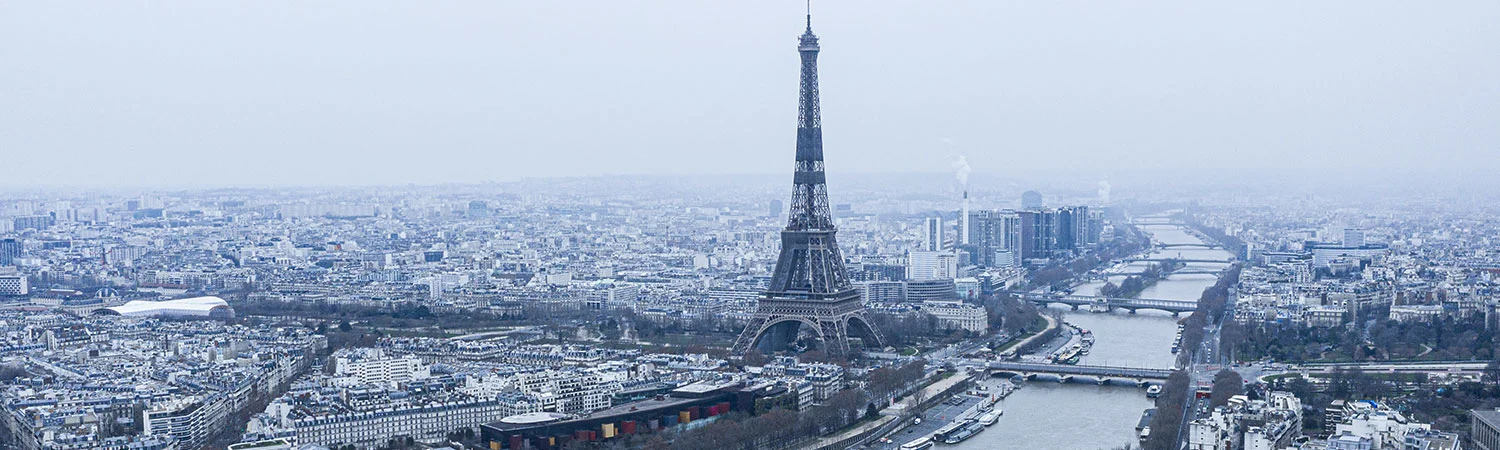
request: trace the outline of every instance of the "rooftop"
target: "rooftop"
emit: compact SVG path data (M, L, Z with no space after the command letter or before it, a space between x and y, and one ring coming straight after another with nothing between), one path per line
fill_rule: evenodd
M1492 427L1500 428L1500 410L1494 409L1476 410L1478 409L1469 411L1471 415Z
M155 315L208 315L212 311L218 308L229 308L227 302L221 298L213 296L205 296L163 301L153 301L139 300L131 301L119 306L104 308L110 311L126 316Z
M554 412L533 412L505 417L499 422L507 424L535 424L562 420L570 416Z

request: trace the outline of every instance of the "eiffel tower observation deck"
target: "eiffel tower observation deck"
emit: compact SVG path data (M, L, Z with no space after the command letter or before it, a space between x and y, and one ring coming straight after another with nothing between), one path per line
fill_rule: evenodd
M781 232L782 246L769 287L759 301L755 315L735 343L733 352L741 356L754 347L765 354L787 349L804 331L819 340L830 355L846 355L851 351L850 336L860 338L865 346L879 348L884 340L869 321L859 295L850 282L835 236L837 231L828 205L818 88L817 58L820 50L818 38L812 31L809 13L807 30L800 36L798 46L801 62L799 108L793 186L787 227Z

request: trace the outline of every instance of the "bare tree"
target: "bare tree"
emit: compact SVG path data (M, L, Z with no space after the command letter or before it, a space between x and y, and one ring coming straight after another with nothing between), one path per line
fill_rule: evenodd
M913 391L909 397L910 403L909 410L913 411L913 414L917 414L920 407L928 398L928 394L925 388L921 388L919 387Z

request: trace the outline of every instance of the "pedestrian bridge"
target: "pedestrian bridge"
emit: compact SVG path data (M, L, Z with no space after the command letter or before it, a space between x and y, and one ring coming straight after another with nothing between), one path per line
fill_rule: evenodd
M1027 380L1031 380L1043 377L1054 378L1059 382L1066 382L1081 378L1087 378L1099 384L1128 381L1140 385L1163 381L1172 373L1171 369L1159 369L1103 366L1054 364L1006 361L991 361L985 366L991 376L1004 375L1018 376Z
M1071 306L1075 310L1083 306L1100 306L1109 311L1116 309L1125 309L1133 314L1142 309L1150 309L1170 312L1175 316L1181 313L1196 311L1198 302L1193 301L1129 298L1118 298L1078 295L1053 296L1030 294L1023 294L1023 299L1042 306L1053 304L1065 304Z

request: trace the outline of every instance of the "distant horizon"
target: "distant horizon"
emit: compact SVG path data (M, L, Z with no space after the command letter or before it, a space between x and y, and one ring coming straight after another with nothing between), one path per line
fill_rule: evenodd
M1294 168L1271 171L1245 168L1218 168L1214 169L1141 169L1112 171L1109 177L1094 177L1065 170L1027 170L1019 172L972 171L970 185L975 192L1005 187L1026 190L1061 190L1082 192L1094 190L1098 181L1108 182L1116 192L1129 192L1137 188L1158 188L1163 185L1201 186L1219 190L1254 186L1274 190L1266 181L1273 180L1291 189L1304 189L1309 184L1339 189L1366 188L1377 191L1392 190L1420 194L1457 189L1477 189L1479 195L1500 195L1500 182L1484 169L1459 170L1454 169L1406 168L1339 170L1316 168ZM662 182L685 180L715 184L732 184L737 180L753 181L748 187L790 185L791 168L784 172L684 174L660 173L629 173L518 177L504 180L351 184L319 183L251 185L241 184L190 185L186 184L90 185L86 184L30 186L0 184L0 195L67 193L105 193L196 192L222 190L262 191L267 190L317 190L476 187L557 182L626 180L646 180ZM908 181L932 189L958 190L960 184L953 180L955 173L942 171L866 172L839 171L835 166L828 174L831 193L838 197L842 188L852 188L870 182ZM1307 194L1322 194L1318 190Z
M0 104L0 154L4 188L63 186L209 186L388 185L504 181L539 175L782 173L792 165L798 77L796 37L805 28L804 1L733 3L635 2L424 4L372 0L310 4L100 3L83 9L57 2L10 2L0 7ZM1500 2L1421 4L1390 1L1295 4L1110 3L845 1L825 0L815 6L812 28L822 39L819 71L826 156L830 173L942 172L963 155L977 173L1077 173L1100 179L1137 169L1196 170L1229 167L1274 171L1306 166L1351 171L1409 167L1425 170L1500 171L1500 30L1493 26Z

